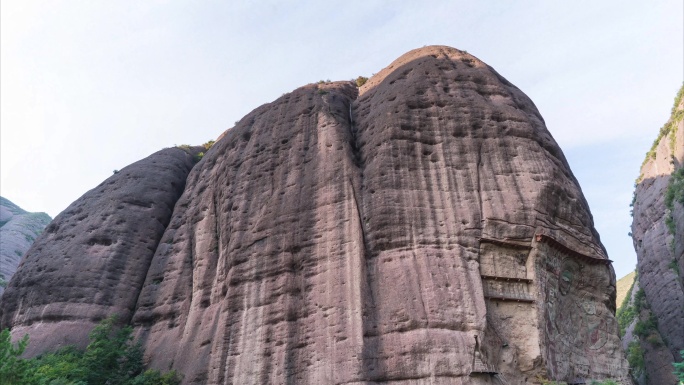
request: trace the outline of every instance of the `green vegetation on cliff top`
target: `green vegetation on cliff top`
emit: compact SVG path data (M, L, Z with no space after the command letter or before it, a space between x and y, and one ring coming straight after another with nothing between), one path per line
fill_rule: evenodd
M684 119L684 109L677 110L684 96L684 84L680 88L675 98L671 113L670 119L662 126L656 139L647 153L642 165L642 167L651 159L655 159L656 155L656 149L662 138L669 134L670 136L670 147L672 148L674 144L674 140L678 123Z

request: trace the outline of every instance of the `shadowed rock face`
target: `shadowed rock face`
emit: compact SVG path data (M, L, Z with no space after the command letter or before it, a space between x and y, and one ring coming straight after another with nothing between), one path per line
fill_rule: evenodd
M646 296L648 307L642 314L644 321L652 313L657 320L657 330L653 330L651 339L660 340L661 344L653 344L642 340L642 346L647 353L646 360L646 370L651 384L673 384L677 381L671 374L673 369L670 362L681 360L679 352L684 349L684 206L675 199L671 216L673 223L672 230L668 230L667 219L671 214L665 203L666 192L671 184L672 175L682 168L684 157L684 121L681 116L684 106L684 102L680 102L676 107L672 118L668 124L672 124L670 133L661 138L655 148L654 156L648 158L641 169L641 176L635 190L632 230L632 235L638 260L638 281Z
M96 322L112 314L118 314L121 321L129 321L152 256L173 212L175 202L182 193L187 175L194 164L193 155L178 148L171 148L156 153L121 170L81 197L53 220L29 251L3 296L0 312L2 327L11 326L14 337L29 333L32 343L26 348L29 355L68 344L85 346L88 334Z
M46 213L29 213L19 207L7 199L0 197L0 277L5 283L9 281L14 274L22 256L30 247L36 238L48 224L52 220ZM4 287L0 285L0 297L4 291Z
M357 89L350 81L305 86L253 111L223 135L188 175L187 183L148 267L131 321L153 367L181 371L187 384L275 383L280 384L494 384L493 371L513 385L534 382L537 375L559 380L616 378L627 383L627 365L621 355L614 316L615 276L593 226L588 207L565 159L530 99L477 58L449 47L428 47L407 53Z

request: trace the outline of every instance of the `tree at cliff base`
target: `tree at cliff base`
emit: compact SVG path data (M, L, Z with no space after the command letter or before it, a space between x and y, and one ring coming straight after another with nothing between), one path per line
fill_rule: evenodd
M80 351L72 346L31 359L25 359L21 356L29 342L28 335L15 344L11 342L11 336L8 329L0 331L0 385L177 385L181 382L175 371L163 374L154 370L144 370L143 355L140 345L133 342L131 326L121 328L115 327L116 317L110 317L99 323L90 334L90 342L85 351Z

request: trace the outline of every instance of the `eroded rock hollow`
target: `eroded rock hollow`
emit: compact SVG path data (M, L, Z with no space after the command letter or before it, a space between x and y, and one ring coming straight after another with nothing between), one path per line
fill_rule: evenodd
M64 225L84 215L105 230L110 217L72 209L58 217L44 237L45 246L33 250L11 284L2 306L2 322L30 335L42 351L53 346L48 335L64 324L90 322L116 309L133 325L153 368L180 370L186 384L451 384L538 383L544 378L567 381L611 378L629 384L614 317L615 277L576 179L531 100L478 58L450 47L425 47L403 55L359 88L350 81L307 85L253 111L225 133L185 177L173 174L185 188L176 202L164 205L168 222L140 214L158 207L154 197L128 211L113 206L111 215L138 215L140 220L159 224L154 232L102 242L94 235L69 241L73 230ZM80 245L79 254L67 253L73 261L86 261L92 285L72 284L60 298L45 297L52 287L31 279L38 265L69 282L83 272L52 264L47 253L50 236ZM119 242L141 243L149 240L131 263L123 263ZM169 183L155 178L154 186L173 200ZM101 187L107 192L121 183L111 179ZM88 331L69 330L76 340ZM191 167L181 159L183 173ZM98 298L109 298L105 307Z

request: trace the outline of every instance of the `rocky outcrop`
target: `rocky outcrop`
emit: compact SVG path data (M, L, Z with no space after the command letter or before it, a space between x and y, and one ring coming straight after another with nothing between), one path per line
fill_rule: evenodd
M31 213L27 212L5 198L0 197L0 295L1 297L6 285L14 274L19 263L22 257L32 244L36 238L52 219L46 213Z
M622 357L615 318L615 275L594 227L585 199L562 154L532 102L522 92L473 55L447 47L428 47L405 54L358 89L351 81L307 85L253 111L222 136L189 173L184 190L145 270L132 281L143 286L135 300L117 301L97 314L116 310L132 316L130 320L153 368L180 370L186 384L278 383L284 384L490 384L500 380L510 384L540 383L543 378L566 381L612 378L628 384L626 361ZM3 322L33 333L23 306L3 306ZM33 322L62 324L62 319L40 319L36 311ZM16 279L10 289L21 290L28 286ZM33 306L35 310L51 307L48 300ZM38 335L38 342L46 347L46 336ZM100 286L102 293L119 293Z
M158 152L119 171L77 200L53 220L27 253L3 296L0 311L2 326L12 326L13 336L29 334L32 341L27 350L29 355L68 344L84 346L89 332L97 321L117 313L121 322L127 322L131 317L152 257L171 217L176 201L183 191L186 177L195 162L193 149L170 148Z
M649 376L641 382L656 384L676 384L674 376L667 380L652 380L656 373L672 371L671 362L681 360L679 351L684 350L684 251L684 172L681 165L684 160L684 104L681 89L673 107L672 116L661 131L643 165L634 193L632 235L638 261L639 284L645 296L644 309L639 320L647 329L643 330L638 341L643 351L647 353L646 362L653 362L644 369Z

